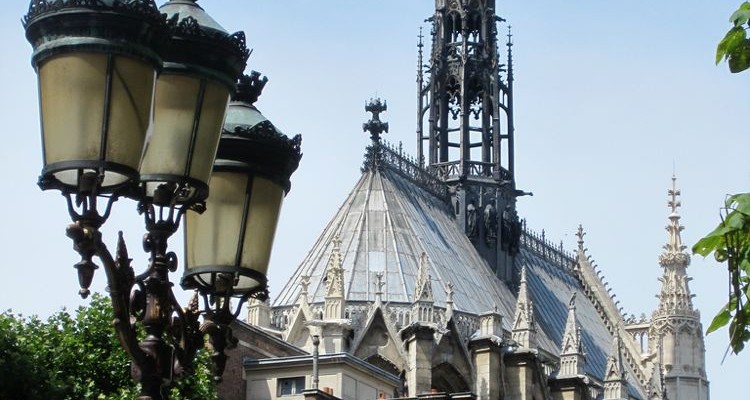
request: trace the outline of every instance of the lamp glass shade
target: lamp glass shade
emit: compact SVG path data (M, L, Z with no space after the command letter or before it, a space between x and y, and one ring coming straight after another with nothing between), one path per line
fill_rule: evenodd
M249 294L259 289L265 289L266 276L274 237L284 193L283 188L270 180L238 171L218 171L213 174L210 185L211 194L207 201L205 212L201 215L191 212L187 213L185 230L186 234L186 268L183 286L191 288L197 286L214 294L227 294L228 289L224 284L218 285L217 274L226 273L232 274L236 279L231 289L232 295L240 296Z
M78 184L78 179L83 172L104 172L100 191L108 192L136 177L144 140L150 119L155 72L153 65L133 58L102 53L71 52L48 58L39 64L38 72L44 155L43 177L57 186L67 187L74 191Z
M153 197L154 191L161 183L177 183L187 190L177 199L179 203L188 203L204 200L207 196L207 190L229 96L229 89L224 84L190 75L164 72L156 80L153 129L147 139L140 167L141 180L145 185L147 197Z

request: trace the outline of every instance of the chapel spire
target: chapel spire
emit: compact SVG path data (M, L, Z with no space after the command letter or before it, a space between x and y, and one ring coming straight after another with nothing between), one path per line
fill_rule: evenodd
M672 176L672 188L668 190L668 206L670 210L669 222L666 228L668 235L667 243L663 246L663 250L658 259L659 263L664 270L662 278L662 289L658 297L660 301L658 310L660 314L667 315L675 313L693 315L694 313L691 294L688 283L692 279L687 276L686 270L690 262L690 255L685 251L686 247L682 241L681 232L684 228L680 223L680 216L677 209L682 205L679 198L681 193L676 184L676 177Z
M675 176L672 176L672 185L668 192L669 222L666 228L668 237L658 261L663 270L663 274L660 280L662 284L657 308L653 313L649 331L649 353L658 360L652 364L652 371L659 372L664 384L660 393L668 398L678 398L682 400L708 399L708 383L705 371L705 346L699 312L694 309L689 285L690 277L686 274L690 258L682 241L681 232L684 228L680 223L680 217L678 210L681 204Z
M435 14L426 21L431 22L431 50L427 69L422 63L422 39L418 42L417 111L418 160L432 173L448 185L457 223L501 280L511 283L516 277L513 267L521 230L515 207L516 198L526 193L516 189L514 175L512 60L512 40L508 38L507 64L503 63L504 56L498 45L498 23L506 21L495 14L495 0L435 0Z
M512 180L513 173L512 156L512 110L508 71L500 64L497 40L497 22L505 20L495 15L495 0L478 1L465 0L453 1L436 0L436 13L427 21L432 22L432 49L428 82L418 87L419 99L418 122L419 150L423 149L423 143L427 143L426 156L428 165L447 178L463 179L469 177L493 178L498 181ZM418 72L418 82L422 82L421 61ZM418 50L421 56L421 37Z

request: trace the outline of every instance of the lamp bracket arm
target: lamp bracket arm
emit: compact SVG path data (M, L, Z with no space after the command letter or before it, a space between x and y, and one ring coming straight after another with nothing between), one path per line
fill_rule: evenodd
M204 346L203 334L200 330L200 322L199 324L200 311L197 297L197 293L192 297L186 308L182 308L170 289L169 295L172 306L177 316L173 323L175 330L175 335L178 339L176 342L176 350L175 371L177 375L181 375L186 371L192 371L196 353Z
M146 361L147 355L139 346L135 328L130 315L130 293L135 281L133 269L130 264L132 260L128 256L121 230L118 235L117 253L115 258L101 240L100 232L96 247L96 254L103 264L108 284L108 290L112 303L114 318L113 322L119 341L136 365L143 365Z

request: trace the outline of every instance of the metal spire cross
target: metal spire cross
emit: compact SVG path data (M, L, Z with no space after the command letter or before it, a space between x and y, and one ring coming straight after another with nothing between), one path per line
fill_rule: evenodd
M372 113L372 116L370 120L363 124L363 132L370 132L370 136L373 142L380 143L380 136L383 132L387 133L389 128L388 123L380 120L380 113L387 110L387 103L379 98L375 98L370 100L365 106L365 111Z
M680 224L680 216L677 209L681 206L681 201L678 199L681 193L676 184L677 177L673 174L672 179L672 188L668 190L669 199L668 202L668 207L670 208L671 212L669 216L669 225L665 227L668 232L668 242L664 247L667 252L678 253L682 253L685 248L682 242L680 232L684 229ZM684 260L681 257L680 261ZM687 258L684 261L687 262Z
M668 195L670 196L670 200L668 202L668 206L670 207L673 214L677 213L677 208L681 207L681 203L678 198L681 194L679 189L677 189L676 182L677 177L673 174L672 181L672 188L668 190Z

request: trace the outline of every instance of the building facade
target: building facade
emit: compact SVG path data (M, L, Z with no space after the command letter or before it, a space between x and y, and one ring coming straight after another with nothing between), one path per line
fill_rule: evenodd
M530 194L516 188L513 143L513 60L510 34L503 50L498 45L498 28L504 20L495 14L495 0L436 0L431 33L432 50L426 55L420 37L418 71L417 156L412 158L383 142L380 136L390 128L380 115L388 110L385 102L374 98L365 109L373 115L363 126L373 141L366 151L360 179L310 251L272 303L254 301L249 305L247 323L236 324L235 332L250 332L231 355L236 367L219 388L224 399L376 399L380 398L564 400L583 399L626 400L709 400L700 314L693 308L687 273L689 258L680 236L679 195L675 179L669 193L670 208L667 244L658 261L663 270L659 305L650 318L623 317L586 249L583 228L579 227L577 248L570 252L526 228L515 207L518 197Z

